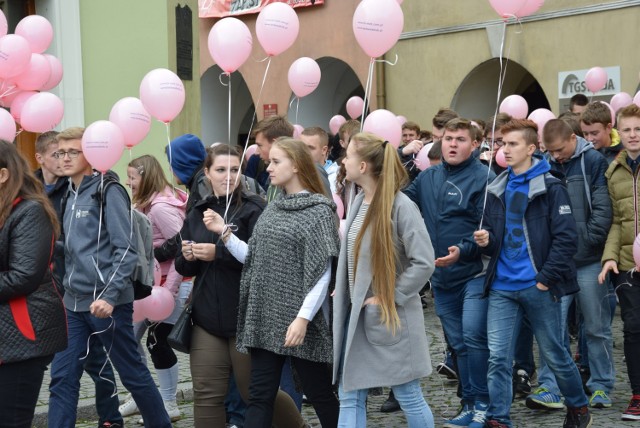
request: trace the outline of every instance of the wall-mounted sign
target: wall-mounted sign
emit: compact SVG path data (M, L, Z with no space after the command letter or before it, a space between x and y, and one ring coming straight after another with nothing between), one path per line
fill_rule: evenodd
M594 94L587 89L585 81L585 77L589 69L558 72L558 95L560 112L568 111L569 101L575 94L583 94L593 101L609 101L611 96L621 92L621 87L620 66L604 67L607 73L608 81L604 89Z
M258 13L268 4L277 2L286 3L295 8L302 7L306 7L323 4L325 0L198 0L199 14L199 18L218 18L237 15Z
M276 116L278 113L278 105L276 104L263 104L263 118L266 118L272 116Z

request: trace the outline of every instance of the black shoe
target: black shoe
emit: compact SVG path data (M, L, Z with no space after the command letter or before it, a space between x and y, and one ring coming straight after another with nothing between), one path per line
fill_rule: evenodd
M513 376L513 388L514 396L528 396L532 391L531 385L530 378L527 372L523 369L519 369Z
M589 411L587 405L579 408L574 408L568 407L566 416L564 421L563 428L588 428L592 426L592 417Z
M388 399L383 403L380 409L380 412L384 413L388 413L395 412L401 410L400 406L393 393L393 391L390 391Z
M440 363L436 366L436 372L450 380L457 380L457 375L455 371L444 362Z

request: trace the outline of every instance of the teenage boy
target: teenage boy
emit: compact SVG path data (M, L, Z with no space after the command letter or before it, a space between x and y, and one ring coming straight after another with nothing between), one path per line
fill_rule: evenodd
M598 284L597 276L601 268L600 261L612 220L611 203L608 193L605 175L608 165L604 156L594 149L592 144L574 134L570 125L560 119L548 121L543 130L543 136L552 170L565 176L573 213L579 232L577 236L578 249L573 258L576 265L579 292L562 298L561 338L568 339L566 319L569 308L575 297L584 320L584 332L589 353L590 378L585 385L592 394L589 402L591 407L602 408L611 406L609 395L613 388L615 380L612 356L611 310L608 297L608 287ZM543 358L541 362L538 379L539 388L525 400L527 407L534 409L557 409L563 407L558 386Z
M256 154L258 154L267 167L269 163L269 156L271 148L276 139L280 137L293 137L294 129L290 122L284 116L272 116L263 119L257 123L254 129L254 136L257 147ZM268 179L267 198L267 203L277 198L281 192L276 186L272 186Z
M322 182L328 195L333 195L335 191L336 176L340 166L337 163L327 160L329 148L329 138L327 133L321 127L310 127L304 129L300 136L300 140L307 146L315 163Z
M488 426L498 428L511 427L510 410L512 399L512 365L514 345L523 316L527 316L542 355L555 376L568 409L563 427L568 428L583 428L591 426L592 421L579 372L561 338L561 305L559 301L562 296L578 292L573 256L577 250L577 230L566 188L560 180L549 174L550 166L547 160L532 156L538 147L537 127L534 121L515 119L502 126L503 149L508 167L488 188L487 204L483 217L483 228L474 233L475 241L491 259L486 275L485 294L489 296L487 327L490 354L488 376L490 401Z
M470 121L458 117L445 124L442 142L442 163L427 169L404 191L420 208L436 254L436 268L431 280L435 301L436 312L440 319L448 342L457 356L458 376L462 391L462 408L458 415L445 423L444 427L467 427L473 422L483 427L489 400L487 388L487 363L489 355L486 338L487 299L483 299L484 265L473 239L473 233L480 223L487 179L495 176L472 155L479 143L471 136L476 134Z
M622 148L618 132L613 127L611 112L608 106L600 102L592 102L587 105L580 117L580 125L585 139L593 144L596 150L600 151L605 157L610 164Z
M408 121L402 125L402 143L398 150L398 154L409 176L409 180L412 181L416 178L420 171L414 163L413 161L414 157L418 154L424 145L423 141L419 140L420 131L420 127L416 122Z
M105 348L125 387L132 393L147 427L170 428L171 424L161 397L148 369L141 359L132 326L133 302L133 287L130 277L137 261L136 250L130 239L131 227L128 197L117 185L106 192L102 202L98 196L102 178L89 164L82 151L83 128L71 128L59 133L56 156L62 163L63 172L69 179L69 193L64 210L63 222L65 261L66 270L63 282L65 290L64 300L68 323L68 348L56 354L52 363L48 423L50 428L75 427L81 373L89 338L97 338Z
M600 283L604 282L609 271L613 271L616 275L614 280L615 288L620 304L624 336L624 351L629 380L633 394L630 403L622 416L622 420L640 420L640 318L638 309L640 305L640 275L633 254L634 241L640 229L640 219L638 215L638 209L640 198L640 173L638 169L640 158L640 107L632 105L618 111L618 126L624 148L609 167L606 173L609 195L613 205L613 223L608 235L602 259L603 267L598 279Z
M96 410L98 414L100 427L115 426L123 426L122 417L118 411L119 404L118 397L113 394L115 379L111 364L106 359L106 355L102 343L95 337L90 342L90 351L84 362L84 369L91 377L95 384L95 395ZM58 146L57 139L58 131L49 131L39 135L35 144L35 158L40 167L35 174L43 184L47 195L51 201L60 219L61 215L61 204L64 195L68 189L68 178L63 175L61 162L57 157ZM53 266L53 272L54 282L60 293L64 294L62 283L65 271L64 262L64 248L61 242L54 249Z

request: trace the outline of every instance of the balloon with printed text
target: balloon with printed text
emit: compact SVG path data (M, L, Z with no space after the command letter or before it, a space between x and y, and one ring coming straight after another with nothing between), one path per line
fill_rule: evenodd
M229 74L235 71L246 62L252 52L253 41L251 33L245 23L236 18L228 17L220 20L214 24L209 33L208 38L208 49L211 56L215 62L225 73Z
M369 57L374 58L382 56L394 46L398 40L403 29L404 21L404 16L401 8L397 0L364 0L359 3L354 14L352 24L354 34L358 43L362 49Z
M285 2L275 2L269 4L260 12L256 21L256 35L260 44L266 52L268 56L275 56L285 51L294 44L299 32L299 20L297 15L293 8Z
M321 77L321 70L317 62L311 58L307 57L301 57L293 62L290 67L288 73L288 78L289 86L297 97L303 97L313 92L319 85Z
M175 73L170 70L162 68L158 68L147 73L142 80L139 89L141 101L148 113L157 119L165 123L171 122L181 112L185 102L185 91L184 86L181 80Z
M109 116L109 120L121 128L124 139L124 143L127 148L131 148L142 142L149 132L151 127L151 117L140 100L134 97L125 97L116 102L112 108Z
M393 147L398 148L401 142L402 136L402 127L398 121L395 114L385 109L379 109L370 113L366 118L363 125L363 131L372 133L382 138L390 143Z
M100 120L93 123L86 128L82 138L82 146L83 154L91 166L102 173L105 173L114 166L121 157L125 147L123 134L119 127L110 121Z
M509 95L502 101L499 107L499 112L508 114L514 118L519 119L523 119L527 117L528 109L528 105L526 100L522 96L518 95Z

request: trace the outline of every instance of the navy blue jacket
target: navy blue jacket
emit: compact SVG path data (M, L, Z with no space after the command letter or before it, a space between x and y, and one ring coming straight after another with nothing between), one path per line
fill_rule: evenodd
M580 291L576 279L576 271L573 257L577 249L577 242L575 238L577 233L576 223L572 213L570 199L566 188L562 181L548 173L531 179L529 187L529 200L524 219L524 232L527 248L536 272L536 281L548 287L556 299ZM498 259L503 241L505 228L505 203L504 194L510 172L506 171L495 179L488 189L487 205L483 218L483 228L489 232L489 245L481 249L484 254L491 256L485 280L485 295L487 295L494 280Z
M451 288L464 284L483 272L483 265L479 250L473 239L473 233L479 226L482 215L487 177L490 181L496 176L475 157L471 157L459 165L454 166L443 162L422 172L418 176L404 191L418 206L420 210L431 239L436 258L448 255L448 247L457 245L460 249L460 258L458 262L448 267L437 267L431 278L434 287Z

